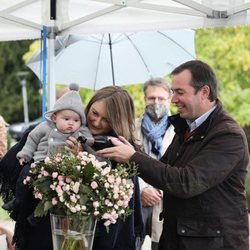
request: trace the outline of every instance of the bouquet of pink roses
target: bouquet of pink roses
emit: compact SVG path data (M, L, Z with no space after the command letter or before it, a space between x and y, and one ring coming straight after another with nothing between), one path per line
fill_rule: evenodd
M125 219L131 212L128 205L133 193L133 184L130 178L136 174L136 168L134 164L118 164L116 168L112 169L106 162L101 162L96 159L94 155L89 154L86 152L79 152L77 156L68 152L58 152L47 158L44 163L33 163L31 166L31 175L24 180L25 183L33 187L34 196L40 200L35 210L35 216L40 216L45 215L49 212L59 215L69 215L92 216L98 219L104 220L104 225L115 224L118 218Z

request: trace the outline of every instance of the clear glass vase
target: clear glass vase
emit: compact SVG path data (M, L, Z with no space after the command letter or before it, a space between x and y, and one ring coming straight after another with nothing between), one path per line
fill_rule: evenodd
M52 233L53 245L53 250L91 250L93 245L96 224L96 220L92 217L67 216L66 216L51 214L50 216Z

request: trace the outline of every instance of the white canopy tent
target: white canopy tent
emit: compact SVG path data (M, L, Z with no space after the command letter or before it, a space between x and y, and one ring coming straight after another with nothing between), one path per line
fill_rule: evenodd
M182 29L189 28L194 29L198 28L243 25L250 25L250 0L148 0L0 0L0 41L4 41L41 38L41 31L44 25L48 30L48 101L49 99L48 108L53 106L55 98L54 54L54 40L57 35L76 34L87 34L111 32L125 32L155 30Z

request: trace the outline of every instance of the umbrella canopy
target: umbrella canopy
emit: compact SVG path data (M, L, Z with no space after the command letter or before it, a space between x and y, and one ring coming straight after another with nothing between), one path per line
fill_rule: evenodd
M136 83L141 83L152 77L163 77L172 71L175 67L184 62L195 58L194 31L190 30L175 30L173 31L139 32L135 33L114 33L98 34L82 36L71 35L57 38L55 44L55 77L56 83L67 84L74 82L78 83L80 86L91 89L98 89L108 85L122 85ZM41 52L38 52L27 61L26 65L34 71L40 79L41 57Z

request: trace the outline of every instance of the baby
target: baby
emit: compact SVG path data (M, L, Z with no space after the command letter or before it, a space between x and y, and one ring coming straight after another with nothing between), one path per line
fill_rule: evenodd
M94 139L86 125L86 118L84 113L82 101L78 91L79 88L77 84L71 84L69 88L70 90L57 100L53 109L45 113L46 120L35 127L29 134L26 142L21 151L17 153L17 157L19 160L20 165L25 165L19 175L15 191L15 198L2 206L6 210L13 210L20 205L20 204L25 198L27 194L27 188L23 183L24 178L29 174L30 166L32 161L37 162L44 161L48 155L56 151L59 147L64 147L66 139L70 136L77 138L79 137L84 138L85 144L90 146L94 143Z

